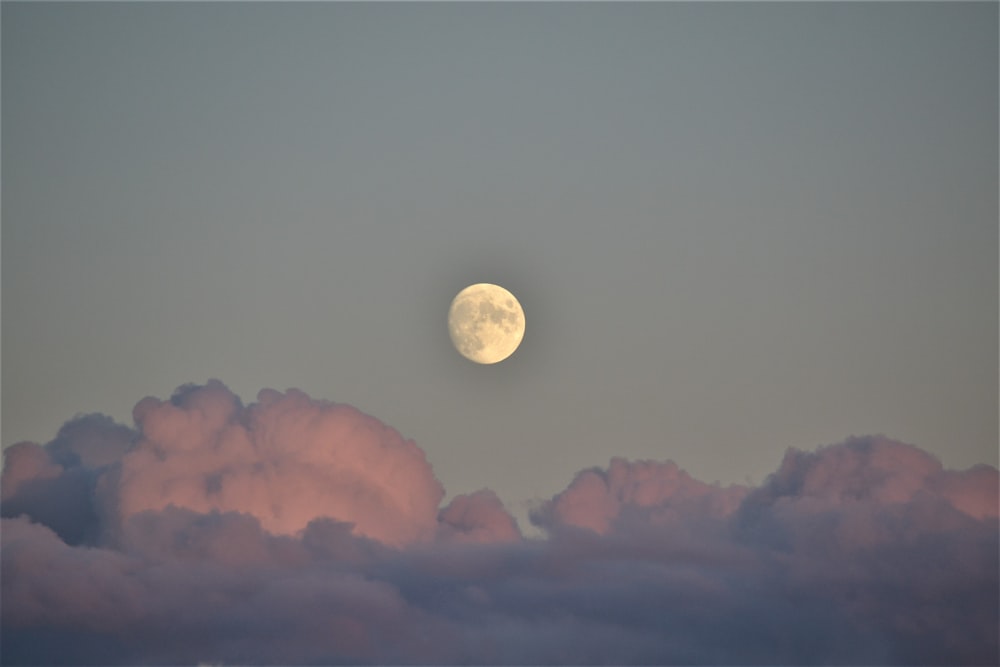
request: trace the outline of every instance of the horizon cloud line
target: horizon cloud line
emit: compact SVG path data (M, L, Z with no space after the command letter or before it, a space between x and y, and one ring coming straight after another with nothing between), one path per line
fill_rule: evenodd
M346 404L313 399L300 390L264 390L247 406L218 379L202 385L181 385L167 401L146 397L135 404L133 429L98 413L71 418L48 444L20 442L5 449L0 498L3 532L0 625L7 655L24 664L165 662L428 663L595 663L848 662L973 664L997 659L998 470L986 463L956 472L917 447L879 436L855 437L808 452L789 447L774 473L758 486L708 484L692 477L674 462L612 458L606 467L582 468L562 491L537 503L529 518L545 535L527 538L494 492L485 488L448 499L421 448L384 423ZM269 644L249 630L277 624L288 632Z

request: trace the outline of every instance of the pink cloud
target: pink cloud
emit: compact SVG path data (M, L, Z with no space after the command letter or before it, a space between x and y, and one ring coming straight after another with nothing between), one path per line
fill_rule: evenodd
M1000 489L998 489L998 478L996 469L986 465L979 465L964 471L942 471L935 480L936 489L958 510L975 518L988 519L996 519L1000 513Z
M349 406L315 400L298 391L262 391L248 407L219 382L180 388L169 401L145 398L135 408L136 431L94 415L74 420L47 446L23 443L5 451L0 550L0 616L5 662L24 664L348 663L353 664L726 664L996 664L998 656L998 471L989 465L953 472L923 450L881 437L854 438L810 452L789 449L775 473L757 488L705 484L670 462L611 460L606 468L584 469L532 515L546 537L526 539L494 493L486 489L453 497L448 503L421 450L391 428Z
M571 526L588 529L600 534L607 534L619 518L630 511L634 515L635 510L654 521L664 521L680 512L696 511L698 514L718 518L728 516L737 508L746 492L746 487L710 485L694 479L672 462L634 461L614 457L606 470L592 469L580 472L567 489L542 506L535 514L536 522L545 527Z
M25 483L40 480L53 479L59 477L63 471L62 467L52 461L47 451L40 445L28 442L21 442L6 448L3 452L4 464L2 475L0 479L0 496L5 501L14 497L22 488Z
M274 534L293 535L304 529L312 519L327 517L353 524L357 533L395 545L432 538L437 525L436 514L444 492L420 449L391 428L350 406L317 401L294 389L284 394L271 390L261 390L256 403L244 408L237 397L215 380L204 387L188 389L169 401L146 398L133 411L140 434L137 444L122 458L119 485L111 490L122 520L145 510L161 510L171 505L199 512L244 512L257 518L264 529Z
M937 459L919 448L880 436L850 438L845 443L823 447L811 453L790 448L778 469L760 488L753 491L750 505L765 504L793 508L797 512L829 512L836 507L846 512L858 507L890 508L916 502L946 503L956 510L976 519L997 516L997 469L983 465L964 471L945 470Z
M505 509L496 494L490 490L481 490L470 494L457 496L440 512L439 517L445 537L462 541L483 542L507 542L521 539L521 534L514 519Z
M884 503L896 503L910 501L916 493L927 486L927 480L942 473L942 466L935 458L918 448L881 437L851 438L843 445L826 447L814 452L788 451L772 481L772 486L793 489L796 495L832 502L869 500Z

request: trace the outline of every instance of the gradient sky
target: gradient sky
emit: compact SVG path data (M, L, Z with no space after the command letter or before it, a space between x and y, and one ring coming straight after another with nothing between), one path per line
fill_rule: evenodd
M133 406L145 396L167 397L178 385L218 378L249 404L262 388L295 388L375 415L418 443L450 496L489 486L524 525L527 503L562 490L575 472L617 456L675 461L700 479L760 483L790 447L808 448L877 432L922 447L955 469L997 461L998 48L996 3L558 4L28 4L2 3L2 444L51 441L61 424L78 413L101 412L131 426ZM452 350L445 325L449 302L463 286L486 280L512 290L525 308L527 330L521 349L498 366L477 367Z

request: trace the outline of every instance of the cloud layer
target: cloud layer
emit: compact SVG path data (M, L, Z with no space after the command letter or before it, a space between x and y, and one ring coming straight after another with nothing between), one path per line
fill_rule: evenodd
M146 397L134 407L134 430L98 414L75 418L47 446L24 442L5 449L2 482L2 607L0 617L5 664L331 664L384 663L511 664L817 664L995 664L998 660L998 471L988 465L952 472L923 450L880 437L855 438L810 452L789 449L775 473L758 487L710 485L694 479L672 462L611 460L606 468L583 469L563 491L540 503L531 518L547 536L527 540L495 494L486 489L455 496L442 507L445 494L420 448L383 423L349 406L311 399L301 392L263 390L248 407L218 381L179 388L168 402Z

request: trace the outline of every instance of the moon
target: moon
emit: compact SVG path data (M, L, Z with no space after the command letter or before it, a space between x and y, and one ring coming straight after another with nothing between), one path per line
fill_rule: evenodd
M451 304L448 317L449 333L454 346L458 352L471 361L481 364L495 364L509 357L519 346L523 338L525 327L524 313L518 300L505 288L491 283L478 283L466 287L455 296Z

